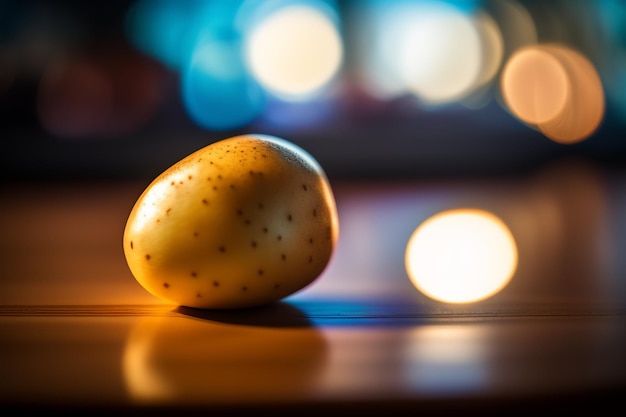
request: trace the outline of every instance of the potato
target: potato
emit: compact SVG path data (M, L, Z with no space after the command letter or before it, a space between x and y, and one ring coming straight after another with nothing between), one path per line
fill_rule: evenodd
M183 158L154 179L140 196L131 211L124 230L123 246L127 264L138 283L149 292L162 300L183 306L210 309L246 308L272 303L301 290L320 276L330 261L338 239L339 225L335 199L327 176L317 161L307 152L289 141L272 136L251 134L233 137L213 143Z

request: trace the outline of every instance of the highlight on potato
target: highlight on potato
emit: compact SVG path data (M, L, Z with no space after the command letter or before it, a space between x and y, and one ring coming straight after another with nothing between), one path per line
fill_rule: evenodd
M138 283L150 293L167 302L183 306L210 309L225 309L255 307L275 302L303 289L317 279L326 268L333 254L338 239L339 225L335 198L326 174L316 159L305 150L287 140L273 136L249 134L223 139L198 150L172 165L153 180L138 198L129 215L124 231L123 246L127 264Z

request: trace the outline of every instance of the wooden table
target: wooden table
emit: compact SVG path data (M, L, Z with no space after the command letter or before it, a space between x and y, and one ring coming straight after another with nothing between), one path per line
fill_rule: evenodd
M315 283L280 303L264 308L236 311L204 311L163 304L137 285L125 264L121 241L126 216L145 184L141 182L38 184L4 184L0 190L0 408L102 414L154 413L159 415L260 413L264 415L303 415L349 413L356 415L449 415L465 413L503 415L539 412L595 410L626 395L626 262L622 260L626 239L626 184L620 175L608 175L588 165L570 165L541 171L527 178L505 179L373 182L339 181L334 183L341 224L340 242L330 265ZM404 249L411 232L429 216L447 208L472 206L488 210L506 221L517 240L520 261L514 279L503 291L484 301L462 305L440 303L418 292L408 280L403 261Z

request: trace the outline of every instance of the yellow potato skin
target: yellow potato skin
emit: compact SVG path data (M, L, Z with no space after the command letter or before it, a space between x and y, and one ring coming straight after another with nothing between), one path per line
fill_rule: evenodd
M123 246L127 263L136 280L149 292L165 301L184 306L209 309L245 308L268 304L288 296L310 284L323 272L331 258L338 239L339 226L335 200L328 179L319 164L307 152L286 140L266 135L242 135L215 142L183 158L154 179L138 199L131 211L124 231Z

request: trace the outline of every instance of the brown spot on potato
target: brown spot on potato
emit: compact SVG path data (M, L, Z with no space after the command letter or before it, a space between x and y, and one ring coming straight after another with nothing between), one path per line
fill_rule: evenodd
M150 260L151 259L151 255L150 254L146 254L145 257L146 260Z
M164 288L169 288L170 286L170 284L166 282L164 282L163 285Z
M192 271L190 275L195 278L197 277L197 272L193 271Z
M134 246L133 241L130 241L130 248L133 249L134 249Z

